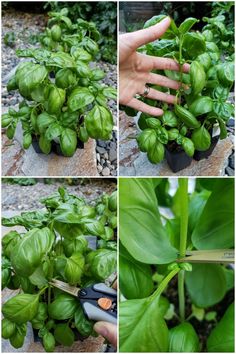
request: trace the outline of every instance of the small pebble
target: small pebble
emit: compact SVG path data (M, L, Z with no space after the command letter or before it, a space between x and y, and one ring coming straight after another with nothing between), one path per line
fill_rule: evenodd
M105 176L109 176L110 174L110 169L107 167L105 167L102 171L102 175Z
M98 172L102 172L103 168L99 163L97 166L97 168Z
M225 168L227 169L225 170L227 175L230 176L234 176L235 173L234 170L230 167L229 166Z

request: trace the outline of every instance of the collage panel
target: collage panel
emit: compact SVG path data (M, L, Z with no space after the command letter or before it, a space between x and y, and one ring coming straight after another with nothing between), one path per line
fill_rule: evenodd
M203 1L199 2L147 2L143 1L129 2L119 1L119 27L120 31L119 42L119 97L120 109L119 142L120 176L234 176L234 26L234 2L207 2Z
M61 352L116 352L114 337L109 343L104 340L104 324L116 332L117 310L117 186L116 179L56 178L2 178L2 313L4 317L2 321L2 352Z
M119 178L119 285L120 292L119 313L119 349L121 353L140 352L234 352L234 202L234 178Z
M117 2L54 2L9 2L2 3L2 71L2 176L9 176L117 176L117 170Z

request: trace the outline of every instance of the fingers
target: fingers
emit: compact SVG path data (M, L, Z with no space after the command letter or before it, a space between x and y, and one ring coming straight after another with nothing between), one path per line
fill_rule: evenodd
M171 79L165 76L157 74L151 73L150 72L147 83L153 84L161 86L170 88L176 90L180 88L181 84L181 83Z
M147 97L154 100L157 100L169 103L169 104L173 104L177 103L177 101L176 96L164 93L160 91L150 88L150 90Z
M115 347L117 347L117 326L113 324L104 321L100 321L96 323L95 322L94 329L97 333L101 335L105 338Z
M146 29L139 30L129 34L129 39L130 43L129 44L134 50L141 46L150 42L152 42L161 37L166 31L170 25L171 21L172 20L168 17L167 17L157 24Z
M162 109L155 107L150 106L137 99L133 98L127 103L127 107L128 106L135 109L136 110L141 111L141 112L149 114L153 116L160 116L164 113Z
M180 70L180 66L179 65L175 60L168 58L155 57L146 55L142 55L143 58L142 59L144 68L142 69L149 70L169 70L178 71ZM188 73L190 69L190 65L186 63L185 63L182 68L184 73Z

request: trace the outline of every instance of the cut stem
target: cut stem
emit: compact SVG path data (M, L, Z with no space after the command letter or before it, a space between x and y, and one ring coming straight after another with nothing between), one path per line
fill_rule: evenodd
M185 321L185 296L184 285L184 281L185 271L183 270L181 270L178 275L178 287L179 305L179 309L180 321L183 322Z

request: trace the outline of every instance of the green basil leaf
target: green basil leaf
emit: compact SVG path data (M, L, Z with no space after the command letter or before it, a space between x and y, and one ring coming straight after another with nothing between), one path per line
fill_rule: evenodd
M31 66L26 69L28 70L23 72L25 73L20 73L19 82L19 91L23 97L30 98L32 90L41 83L42 83L48 74L47 70L44 66L37 64L35 64L31 63Z
M90 76L90 80L94 81L98 81L103 79L105 76L104 70L103 72L101 69L93 69L91 72Z
M182 146L185 152L188 156L192 157L194 154L195 149L194 144L191 139L184 137L182 139Z
M16 273L22 276L28 276L34 273L34 272L40 264L44 255L48 253L51 249L52 245L54 241L54 234L46 227L42 229L37 229L35 228L26 233L20 241L16 245L13 249L11 255L11 259L12 265Z
M48 305L48 312L50 317L57 320L65 320L70 318L73 317L76 310L79 304L77 299L74 297L70 295L66 294L59 294L53 302Z
M187 322L185 322L175 327L170 330L169 348L169 352L185 352L183 353L199 352L200 350L199 338L191 324Z
M52 53L50 58L47 62L47 65L50 66L64 68L75 68L76 66L76 64L74 60L68 53L58 52L56 53Z
M151 268L148 264L144 264L136 260L132 257L120 242L119 251L119 283L120 289L125 298L130 299L135 299L144 298L150 295L153 290L154 285L152 279L152 273Z
M185 34L187 32L192 28L195 23L199 22L200 21L195 18L190 17L186 19L185 19L180 25L178 29L181 35Z
M85 125L88 133L91 138L104 140L108 140L110 139L113 127L113 118L111 113L108 109L104 107L99 105L95 105L93 109L86 114L85 119Z
M85 262L84 258L82 254L78 252L74 253L73 253L71 257L66 259L65 272L65 277L67 281L70 285L75 285L78 283L80 283L84 268Z
M192 272L186 272L186 282L187 290L193 303L198 307L202 308L206 308L214 305L219 302L224 298L226 291L226 280L224 272L221 266L216 264L192 264Z
M169 111L165 111L162 117L163 124L168 126L171 127L176 127L178 124L178 120L175 114L173 113L175 112Z
M26 334L27 328L26 324L22 324L21 326L17 326L15 331L13 335L13 336L10 337L10 343L14 348L18 349L22 347L24 343L24 341Z
M104 235L105 231L104 224L98 220L92 220L90 221L85 223L86 233L94 236L99 236Z
M37 286L39 289L46 285L48 282L46 278L45 277L42 266L41 264L33 273L33 274L30 275L29 279L32 284Z
M2 332L2 338L7 339L9 339L14 333L16 329L16 324L13 322L12 322L6 318L2 319L2 328L1 326Z
M90 77L91 73L91 71L88 65L84 62L80 60L77 60L76 63L76 70L79 76L80 77L85 78Z
M69 257L74 253L77 252L83 253L87 248L88 246L88 241L82 236L80 236L72 240L64 239L63 242L63 248L66 256Z
M95 279L103 281L109 277L112 273L116 271L117 252L110 249L98 249L98 250L90 252L87 257L87 262L89 269L89 271L91 274Z
M37 127L40 133L44 133L49 126L53 123L55 123L56 120L54 116L50 115L46 112L43 112L38 116L36 121Z
M2 239L2 249L3 253L6 257L10 258L10 257L12 250L17 243L20 239L20 235L18 232L14 231L10 231L10 232L4 235Z
M117 99L117 90L112 87L107 87L103 88L102 92L105 97L115 100Z
M78 87L74 89L68 98L68 106L71 112L72 111L73 112L85 107L94 101L95 98L93 94L92 95L88 88L84 87Z
M195 149L199 151L204 151L208 150L211 144L211 137L207 129L202 125L201 127L194 130L192 135L191 137L192 141L194 144Z
M93 331L93 327L94 323L85 317L83 309L80 307L76 310L74 319L75 321L75 325L77 329L82 336L88 337Z
M63 105L65 101L66 95L66 91L62 89L55 86L51 86L49 90L47 105L47 110L49 114L56 114L60 112Z
M54 123L51 123L45 132L45 139L49 141L50 141L60 136L63 130L63 128L56 122L52 122Z
M199 33L195 32L188 33L188 32L184 34L183 39L183 48L187 55L192 59L196 58L199 55L205 52L206 50L206 45L204 37Z
M142 152L148 152L152 147L156 145L157 138L156 131L153 129L145 129L138 135L137 140L139 148Z
M76 131L73 130L69 128L64 128L66 129L62 130L60 138L60 145L63 155L66 156L70 157L74 155L75 152L77 147L77 136Z
M39 302L39 295L23 294L19 294L11 298L6 302L3 304L2 308L2 312L5 318L17 324L22 324L32 320L36 315L38 310Z
M213 249L230 248L234 246L234 180L221 180L218 179L214 186L212 193L207 202L198 223L193 231L192 238L193 245L198 249Z
M65 323L56 325L54 333L54 336L57 342L65 346L69 347L73 344L74 340L75 340L73 331L71 329L68 324L63 324Z
M160 214L159 215L154 183L151 179L129 179L123 178L120 182L120 239L122 243L131 255L140 262L151 264L168 263L176 259L177 251L171 245L168 239L167 234L161 222Z
M61 69L56 73L55 80L56 86L60 88L65 89L71 86L76 84L76 76L71 69Z
M54 352L55 348L55 339L53 335L49 332L47 332L43 337L43 345L46 352Z
M207 342L207 348L209 352L234 352L234 303L232 303L228 308L220 321L212 331L209 336Z
M119 334L120 352L168 352L168 337L169 335L167 326L160 311L158 304L159 297L150 302L150 297L145 299L129 300L120 303L119 310L120 317L119 320Z

